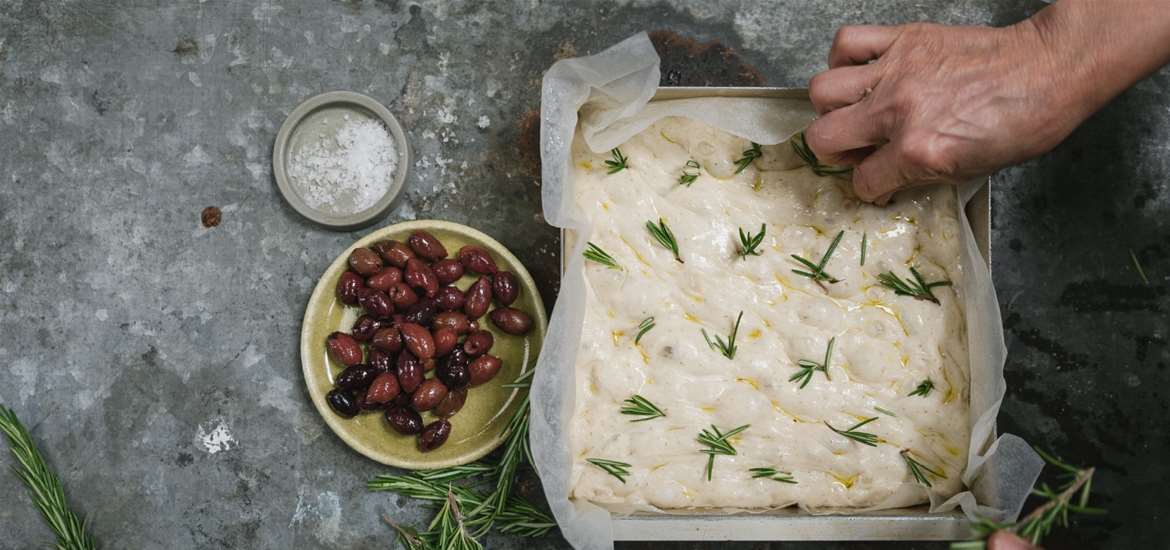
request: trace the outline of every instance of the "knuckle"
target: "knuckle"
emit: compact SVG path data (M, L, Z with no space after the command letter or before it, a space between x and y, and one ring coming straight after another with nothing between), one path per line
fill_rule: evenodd
M924 175L926 179L944 179L953 176L957 173L957 165L955 152L950 140L943 137L925 134L912 134L900 143L900 155L907 164L914 167Z

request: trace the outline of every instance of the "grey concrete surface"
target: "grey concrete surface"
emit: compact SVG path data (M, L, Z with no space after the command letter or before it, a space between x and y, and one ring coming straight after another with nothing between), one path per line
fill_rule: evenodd
M306 399L297 351L300 320L309 292L328 262L363 231L336 234L310 225L282 202L271 179L270 148L279 123L298 102L319 92L344 88L382 100L406 126L417 157L404 196L380 225L413 218L443 218L476 226L511 246L537 277L548 299L555 296L558 236L539 219L539 185L517 157L518 119L537 106L541 73L558 56L592 53L638 30L666 28L733 47L773 85L799 86L821 68L834 29L843 23L923 21L1007 25L1042 6L1029 1L879 1L477 2L147 1L0 0L0 400L25 420L63 478L72 503L87 515L105 548L360 548L392 546L381 515L422 523L427 511L407 499L364 491L364 481L386 469L353 453L328 431ZM1163 487L1170 471L1167 321L1170 238L1170 75L1164 70L1116 100L1052 154L994 176L994 265L1011 351L1002 427L1071 460L1100 467L1097 491L1109 515L1082 521L1050 539L1050 548L1161 548L1170 535ZM0 549L46 547L52 541L3 455L0 464ZM565 548L565 542L552 536L532 541L491 538L488 548ZM942 548L937 544L811 544L823 548ZM199 212L208 205L223 208L222 225L205 230ZM1132 249L1151 280L1143 285L1130 262ZM688 544L620 545L624 548L701 548ZM775 548L806 545L746 543L720 547Z

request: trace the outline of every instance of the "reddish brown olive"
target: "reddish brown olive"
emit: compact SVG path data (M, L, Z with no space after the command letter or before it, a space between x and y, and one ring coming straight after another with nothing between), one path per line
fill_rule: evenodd
M458 335L453 329L447 328L442 328L434 331L432 335L435 347L435 357L441 357L445 356L453 350L457 346Z
M446 286L439 289L438 293L436 294L435 301L439 309L443 311L461 311L465 302L464 293L454 286Z
M406 393L414 393L422 383L424 378L424 370L422 365L417 358L407 351L403 351L398 356L396 363L396 372L400 385L402 391Z
M458 412L465 404L468 392L466 388L449 391L447 395L431 412L441 418L449 418Z
M418 295L405 283L397 283L387 292L395 308L403 311L407 309L418 301Z
M462 348L465 353L473 357L477 357L489 351L494 343L494 337L490 331L479 330L469 334L463 343Z
M442 446L451 434L451 426L450 422L444 419L440 419L426 426L418 437L418 447L421 452L428 452Z
M490 278L486 276L481 276L467 291L465 296L464 313L471 319L475 319L485 314L491 303L492 296L491 283Z
M354 306L358 305L359 291L366 285L361 276L352 271L346 271L340 277L336 289L337 298L343 303L347 305Z
M453 330L458 334L463 334L468 332L469 326L469 322L465 313L451 311L453 312L443 312L436 315L433 321L432 327L436 330L444 328L448 328Z
M391 354L375 348L370 348L368 355L368 360L367 364L373 368L377 373L388 372L392 372L393 358Z
M366 286L380 290L385 291L389 290L394 284L402 281L402 271L398 268L391 266L386 268L374 275L369 277L366 281Z
M509 307L497 308L491 312L490 317L492 323L506 333L514 335L522 335L527 333L531 329L532 323L531 317L526 313L520 310Z
M402 349L403 341L400 332L399 327L394 325L379 329L373 336L371 342L371 346L382 351L390 353L396 353Z
M448 252L439 240L427 231L417 231L408 238L408 243L413 251L420 256L431 261L436 261L447 257Z
M432 378L424 381L413 394L411 405L414 409L420 412L426 411L431 409L440 403L446 396L448 392L448 388L438 378Z
M494 260L486 250L478 246L472 245L464 245L458 252L457 256L464 268L473 272L485 275L494 274L498 269Z
M335 361L346 366L351 366L362 362L363 358L363 352L359 343L351 336L342 332L333 332L327 337L326 346L329 356Z
M380 290L368 289L359 298L359 304L367 313L376 318L383 319L390 317L394 312L394 307L392 301L386 293Z
M433 299L424 297L419 300L416 304L407 309L404 315L404 321L421 325L425 327L431 325L437 313L437 304Z
M350 391L339 389L334 389L327 393L326 399L331 408L339 415L348 418L354 417L360 410L360 406L356 397Z
M409 259L416 257L413 251L405 244L401 242L392 240L375 242L371 247L389 264L398 268L403 268Z
M378 375L371 383L365 395L365 403L376 405L385 405L395 398L400 392L400 386L394 373L385 372Z
M368 342L375 332L382 326L380 321L373 318L367 315L361 315L354 323L351 329L350 333L353 338L360 342Z
M403 435L412 435L420 433L423 429L423 425L421 417L417 412L404 406L387 409L385 416L386 420L395 431Z
M499 271L493 277L493 293L494 297L501 305L508 306L512 304L518 297L520 293L520 284L514 273L507 271Z
M426 359L434 357L435 353L435 344L431 333L425 328L418 324L406 322L408 323L402 323L399 327L404 345L413 355L420 359Z
M359 364L344 369L334 380L334 385L339 388L347 390L360 391L364 391L378 374L375 368L365 364Z
M413 259L408 261L404 274L404 282L411 287L421 289L425 292L426 296L433 298L437 293L439 289L439 282L437 277L428 265L417 259Z
M475 386L480 385L489 381L496 376L502 365L501 360L493 355L485 354L473 360L468 367L470 378L470 385Z
M447 258L431 264L431 268L442 285L448 285L454 283L464 275L464 267L458 260Z
M350 253L348 260L349 267L362 276L370 276L380 272L383 266L383 262L379 254L368 248L357 248Z

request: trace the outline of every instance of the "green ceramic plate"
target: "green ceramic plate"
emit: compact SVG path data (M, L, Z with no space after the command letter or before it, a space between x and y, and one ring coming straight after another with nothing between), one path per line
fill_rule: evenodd
M527 391L501 387L534 367L547 327L545 308L531 276L515 256L494 239L470 227L438 220L418 220L382 228L359 240L337 257L320 279L309 301L302 325L300 353L305 380L314 405L331 429L354 450L383 464L410 469L432 469L469 463L482 457L502 443L504 429ZM480 319L480 327L491 331L496 340L491 352L504 362L500 373L489 383L470 389L465 407L451 418L452 434L443 446L428 453L417 451L416 436L403 436L391 431L382 414L364 413L352 419L343 418L332 411L326 401L326 395L333 385L333 379L343 369L327 357L324 344L328 334L337 330L348 332L360 312L359 308L347 307L335 298L337 280L347 268L347 258L353 249L386 239L405 241L415 230L426 230L436 236L452 255L465 244L476 244L490 251L501 268L515 273L523 286L520 296L513 306L529 313L533 319L533 328L526 336L513 336L501 332L485 317ZM455 285L464 290L476 279L466 275ZM436 418L429 413L423 413L424 425Z

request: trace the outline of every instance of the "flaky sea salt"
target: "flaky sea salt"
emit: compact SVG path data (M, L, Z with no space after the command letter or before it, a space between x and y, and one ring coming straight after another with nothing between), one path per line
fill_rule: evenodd
M392 137L381 121L365 118L351 120L348 115L336 133L317 132L297 150L293 152L289 168L292 184L304 202L313 209L337 215L355 214L371 207L389 191L397 165L397 151Z

